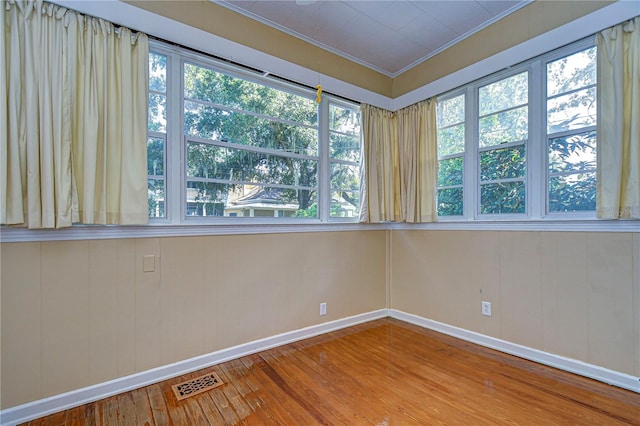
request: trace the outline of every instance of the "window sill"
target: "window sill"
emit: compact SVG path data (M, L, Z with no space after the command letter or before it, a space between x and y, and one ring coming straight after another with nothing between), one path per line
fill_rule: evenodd
M355 231L368 230L384 230L389 228L386 224L361 224L356 222L269 223L209 224L196 223L176 225L152 222L148 225L133 226L99 225L80 225L61 229L31 230L20 227L1 227L0 238L1 243L16 242L79 240L136 238L149 238L195 236L230 235L259 234L321 232Z
M393 230L398 229L451 230L507 231L545 231L568 232L640 232L640 220L605 220L593 218L587 219L568 219L550 219L534 220L530 219L516 220L495 219L477 220L442 220L438 222L419 224L391 224L388 228Z
M561 219L547 220L493 220L458 221L446 220L438 222L418 224L398 223L363 224L354 222L304 223L275 223L207 224L197 223L176 225L157 223L139 226L82 226L53 230L31 230L19 227L1 227L0 238L1 243L18 242L77 240L137 238L149 238L195 236L233 235L288 233L327 232L378 230L457 230L480 231L544 231L567 232L640 232L640 220Z

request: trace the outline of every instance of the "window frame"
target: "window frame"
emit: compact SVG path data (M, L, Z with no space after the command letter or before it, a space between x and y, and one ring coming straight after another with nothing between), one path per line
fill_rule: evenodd
M197 141L198 138L184 134L184 84L184 69L185 63L208 68L228 75L316 101L317 90L269 76L268 72L261 72L250 69L183 48L155 40L150 40L149 52L167 56L166 84L167 122L166 128L164 181L165 185L165 217L149 217L149 225L258 225L339 224L358 223L358 214L353 217L330 217L331 190L330 185L330 164L346 162L341 160L331 158L329 144L330 133L329 124L329 104L353 110L359 113L360 104L326 93L322 93L322 102L317 105L318 115L317 190L318 216L314 218L270 217L198 216L187 216L187 182L194 180L187 177L187 155L188 141ZM250 152L262 150L238 144L238 147L224 145L228 148L244 150ZM225 143L207 141L207 144L218 146ZM362 130L360 130L360 142L362 139Z
M546 67L548 63L595 46L595 38L591 36L580 40L481 78L438 96L438 102L447 100L463 95L465 104L465 140L463 158L463 214L454 216L438 216L438 222L512 222L586 220L597 219L595 210L569 212L550 212L548 208L549 196L549 172L548 145L549 135L547 131L547 90ZM526 71L529 73L528 86L528 137L524 140L526 173L525 174L525 213L482 214L480 204L481 187L480 170L480 153L487 150L479 146L479 89L483 87ZM573 133L581 133L596 128L592 126L583 128ZM492 149L499 149L502 145L497 145ZM513 145L509 143L504 147Z

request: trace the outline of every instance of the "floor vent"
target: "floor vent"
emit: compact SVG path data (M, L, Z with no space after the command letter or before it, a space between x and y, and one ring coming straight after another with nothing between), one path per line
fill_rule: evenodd
M216 373L209 373L172 386L174 392L177 400L182 400L189 397L205 392L222 385L223 383Z

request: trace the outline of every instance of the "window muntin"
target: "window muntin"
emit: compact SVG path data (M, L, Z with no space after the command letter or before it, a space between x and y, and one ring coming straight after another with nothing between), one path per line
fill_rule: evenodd
M167 56L159 53L149 52L149 98L148 121L147 160L148 190L148 210L150 218L160 218L166 216L166 187L165 183L167 126Z
M591 211L595 210L596 198L596 149L597 145L595 127L597 120L596 47L593 46L546 63L546 75L547 97L546 101L547 155L547 204L546 209L548 213Z
M459 216L463 214L463 188L465 141L465 94L457 96L438 102L437 109L437 147L439 163L437 187L438 195L438 216Z
M294 123L288 123L273 119L260 117L250 114L202 105L192 101L185 101L184 119L185 123L185 133L189 136L217 140L230 143L300 154L317 155L318 129L304 126Z

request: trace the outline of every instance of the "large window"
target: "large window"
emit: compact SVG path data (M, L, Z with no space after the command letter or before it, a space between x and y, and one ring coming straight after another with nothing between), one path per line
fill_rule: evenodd
M359 177L360 131L358 106L327 95L318 105L316 91L285 83L202 56L178 49L154 45L150 54L149 140L148 145L149 169L149 217L165 217L175 223L196 218L234 217L345 220L357 218L359 206Z
M441 218L487 219L496 218L540 218L561 215L592 215L595 209L596 136L596 49L591 41L581 41L473 83L440 97L437 110L439 167L438 186L438 213Z

